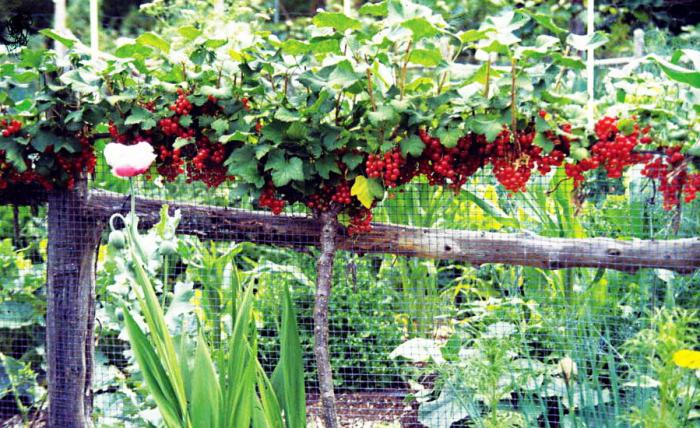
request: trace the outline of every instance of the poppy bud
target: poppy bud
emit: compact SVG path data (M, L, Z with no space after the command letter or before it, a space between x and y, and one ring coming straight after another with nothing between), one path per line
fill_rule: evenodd
M118 230L113 230L115 231L110 232L108 240L109 245L116 249L121 249L125 248L126 244L126 240L125 236L123 232Z

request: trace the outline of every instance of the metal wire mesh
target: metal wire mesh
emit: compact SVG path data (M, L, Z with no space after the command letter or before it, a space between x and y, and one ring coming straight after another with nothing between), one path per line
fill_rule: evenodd
M686 328L691 333L696 326L698 274L682 275L660 269L642 269L633 274L600 268L549 270L534 267L493 264L475 266L455 260L405 256L399 244L386 246L386 254L363 254L352 250L367 248L358 241L336 255L330 321L332 361L342 424L361 427L382 422L391 426L456 426L495 423L499 426L558 426L573 415L585 426L625 425L630 414L655 402L658 378L659 347L670 328ZM460 195L418 184L408 187L375 211L378 222L432 229L427 246L437 254L463 230L523 232L502 243L501 250L541 236L587 238L599 237L651 239L672 239L697 236L697 205L688 205L681 213L663 212L650 186L628 196L612 181L608 189L586 189L586 202L555 198L557 183L545 177L530 186L528 193L509 197L484 174L475 178ZM244 274L246 287L254 287L261 364L271 371L279 353L275 322L282 288L290 287L297 310L304 352L311 425L318 407L313 350L312 311L317 250L308 246L309 236L259 237L252 243L217 240L217 230L208 230L207 239L180 236L181 253L161 275L179 307L170 308L174 331L188 331L184 325L215 307L205 298L207 286L227 287L227 272L207 269L205 264L234 251L230 261ZM4 224L20 226L2 230L3 291L0 316L3 337L2 416L9 424L32 420L43 406L41 390L45 389L43 334L45 302L46 225L42 210L3 208ZM158 413L143 387L125 336L119 305L130 298L127 280L115 268L114 255L102 244L97 259L96 345L92 401L97 426L142 426L159 421ZM199 206L254 208L249 201L235 197L234 184L210 191L200 184L139 182L138 195L176 205L182 201ZM125 186L101 171L92 183L92 188ZM470 252L470 239L460 240L462 252ZM697 345L697 336L675 338ZM309 214L294 206L288 213ZM634 271L635 265L613 266Z

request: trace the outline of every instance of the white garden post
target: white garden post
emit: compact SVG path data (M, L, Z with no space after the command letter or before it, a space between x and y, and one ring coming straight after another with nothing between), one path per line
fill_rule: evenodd
M91 55L94 61L97 59L99 52L99 32L98 9L98 0L90 0L90 41Z
M587 90L588 97L587 110L587 123L589 129L593 129L594 124L595 100L594 86L595 70L595 65L594 48L590 47L587 49L586 60L586 68ZM587 35L590 41L593 37L595 30L594 16L595 0L587 0Z
M66 0L54 0L55 5L54 16L54 31L60 35L65 36L66 32ZM63 59L65 55L65 49L64 45L57 41L54 41L54 47L56 52L59 59Z

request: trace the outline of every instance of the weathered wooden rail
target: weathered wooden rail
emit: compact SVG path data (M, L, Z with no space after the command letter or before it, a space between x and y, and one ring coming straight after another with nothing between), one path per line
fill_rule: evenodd
M500 233L462 230L421 228L375 223L370 233L350 237L341 225L337 233L340 249L361 253L387 253L413 257L460 261L476 265L499 263L553 269L580 267L606 268L629 272L633 272L641 268L661 268L683 273L690 273L700 268L700 237L670 240L618 240L607 238L593 238L577 239L544 237L527 233ZM274 215L264 212L144 198L137 198L137 209L141 225L148 227L158 221L161 206L167 203L171 210L179 209L183 215L177 232L215 241L242 241L292 247L320 246L321 225L316 219L298 215ZM103 221L115 212L126 212L128 206L125 195L96 190L89 193L86 206L97 219Z

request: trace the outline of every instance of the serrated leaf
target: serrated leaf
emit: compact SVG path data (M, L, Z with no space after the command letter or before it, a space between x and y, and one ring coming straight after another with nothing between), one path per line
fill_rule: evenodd
M490 32L494 31L494 29L488 28L489 29L479 30L471 29L463 32L459 34L460 41L465 44L474 42L482 40L487 38Z
M405 138L400 142L400 146L401 152L404 158L408 155L415 157L419 157L423 152L425 148L425 144L423 142L417 135L412 135L407 138Z
M371 188L370 187L370 181L365 177L359 174L355 179L354 183L351 189L351 195L356 197L361 202L363 206L370 209L375 198Z
M323 39L316 39L312 40L309 44L310 49L308 50L316 56L321 56L326 54L333 53L339 55L341 54L340 45L340 40L336 38L327 38Z
M245 142L247 141L250 134L245 132L237 131L235 132L231 134L229 134L221 135L218 140L219 142L223 143L227 143L231 141L238 141Z
M150 32L147 32L140 35L135 41L138 45L153 47L165 53L169 53L170 49L169 43L154 33Z
M442 145L447 148L452 148L457 146L460 137L462 133L459 129L441 129L437 132L437 136L440 140Z
M202 31L190 25L186 25L188 26L183 26L178 28L178 33L182 36L189 41L191 41L195 39L201 35Z
M676 81L687 84L695 88L700 88L700 71L688 69L667 61L660 57L655 55L647 56L654 61L669 78Z
M348 60L344 60L335 65L334 68L329 75L327 84L337 90L344 89L354 84L358 79L358 74L354 70L352 64Z
M571 104L575 104L584 105L587 101L585 93L579 92L577 93L575 92L571 94L557 93L545 90L542 90L541 95L543 100L549 103L553 103L563 105Z
M396 112L391 106L387 105L383 105L379 107L378 106L377 110L368 114L368 117L373 126L378 126L383 123L389 123L394 121L398 119L398 116Z
M211 127L217 134L221 135L228 131L229 126L229 122L222 118L218 118L220 119L217 119L211 123Z
M140 107L132 108L129 116L125 119L124 124L129 125L140 124L142 128L147 130L155 127L156 123L152 113L145 109Z
M179 149L185 146L194 142L193 139L177 137L173 145L174 150L175 149Z
M546 35L538 35L536 41L535 46L521 46L516 49L516 56L525 59L540 59L546 55L550 55L553 47L560 43L558 38Z
M22 155L22 147L13 141L7 142L0 142L0 150L4 150L6 160L13 165L18 172L24 172L27 168L26 164Z
M291 55L302 55L308 53L312 47L308 44L294 39L288 39L280 44L280 49L285 53Z
M293 140L303 140L307 138L309 132L309 128L306 124L297 121L292 123L287 129L285 133L287 137Z
M190 115L184 115L180 117L178 122L182 127L186 128L190 127L193 121L192 116Z
M258 162L255 158L255 154L254 147L250 145L246 145L233 151L225 163L228 167L229 173L235 176L244 182L252 184L259 188L263 186L264 180L260 175L258 169Z
M537 132L533 142L534 145L542 148L543 152L547 154L551 152L554 148L554 144L541 133L543 132Z
M327 155L315 161L314 165L316 169L320 176L324 179L329 179L331 171L341 175L341 171L337 165L335 157L331 155Z
M291 111L281 106L274 114L274 118L280 121L285 122L293 122L298 121L301 117L298 112Z
M277 187L286 186L291 180L303 181L304 177L303 168L303 163L301 159L297 157L293 157L287 160L282 152L277 151L270 156L264 167L265 171L272 171L273 184Z
M590 157L590 153L587 149L582 147L578 145L572 145L570 151L571 158L577 161L578 161L589 158Z
M503 125L499 122L495 120L482 119L476 118L470 118L467 123L469 128L476 133L485 135L486 139L489 143L493 142L497 137L503 130Z
M145 58L151 55L153 51L150 47L144 45L140 45L135 43L129 43L121 46L116 49L114 55L119 58Z
M636 122L636 121L630 118L622 118L617 121L617 128L626 136L627 136L631 135L634 131L634 126Z
M578 57L570 56L566 56L560 53L556 52L551 54L552 61L556 64L561 66L575 70L582 70L586 68L585 63Z
M314 16L312 20L313 24L320 28L327 27L333 28L338 32L342 33L349 29L360 29L360 22L341 13L335 12L321 12Z
M560 36L567 33L567 30L560 27L555 24L552 16L550 15L538 13L528 13L526 10L525 12L541 26L547 29L556 35Z
M354 152L349 152L345 154L344 154L342 158L343 164L344 162L347 166L349 170L353 170L363 161L363 157L359 154L353 153Z
M55 143L55 136L51 133L44 130L39 130L33 137L31 141L31 145L39 152L44 152L47 147Z
M225 39L209 39L203 44L205 48L212 49L216 49L223 46L227 44L227 40Z
M485 26L488 28L492 28L499 32L512 32L521 28L529 21L529 17L520 11L506 10L497 15L488 17L485 19Z
M535 130L538 132L543 132L551 129L551 127L549 123L544 119L539 116L537 116L535 120Z
M29 83L39 78L39 73L32 71L23 71L25 72L18 73L13 76L13 80L16 82L23 84Z
M416 64L421 65L428 67L433 67L439 65L442 60L442 55L439 49L414 49L409 56L409 62Z
M359 14L363 15L367 15L379 17L383 17L387 15L388 11L387 5L386 1L382 1L377 3L366 3L358 10Z
M403 22L401 26L408 29L412 32L414 41L418 41L424 38L431 37L441 33L432 23L422 17L416 17Z

